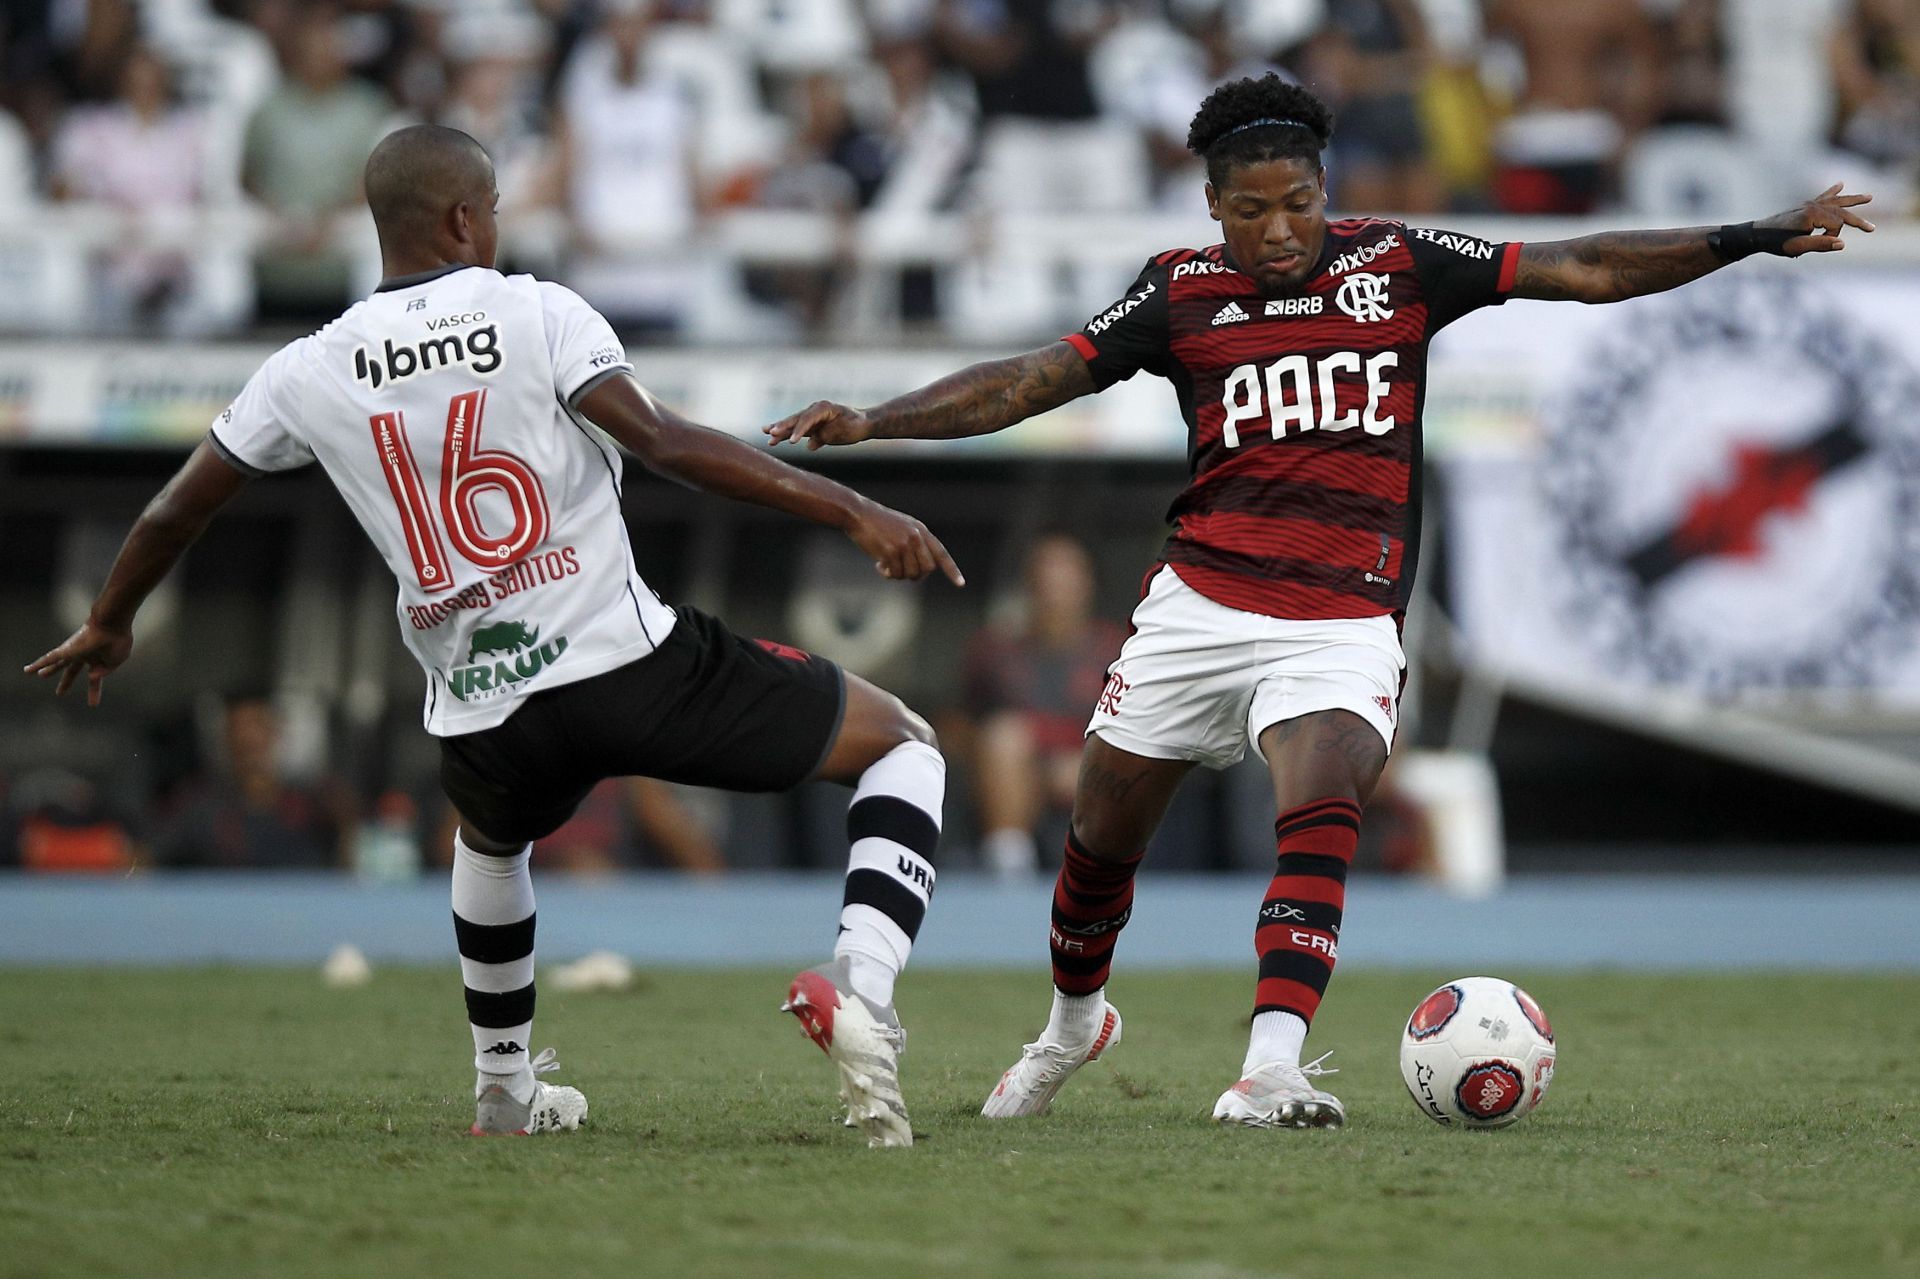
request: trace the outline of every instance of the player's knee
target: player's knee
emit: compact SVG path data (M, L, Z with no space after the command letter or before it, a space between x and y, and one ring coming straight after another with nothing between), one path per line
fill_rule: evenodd
M896 745L913 742L939 751L937 735L928 721L896 699L895 712L892 728Z
M471 819L463 817L457 832L459 840L475 853L485 856L510 856L516 854L526 847L526 843L515 843L497 838L478 829Z
M1084 815L1076 811L1072 819L1070 829L1074 844L1091 859L1101 864L1114 864L1126 861L1139 854L1145 841L1145 836L1121 828L1121 824L1104 820L1096 814Z

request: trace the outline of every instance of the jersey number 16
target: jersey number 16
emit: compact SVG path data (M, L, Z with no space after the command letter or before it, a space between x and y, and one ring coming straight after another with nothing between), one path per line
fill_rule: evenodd
M450 541L463 558L482 568L497 569L511 565L545 540L550 520L547 500L537 475L523 459L505 451L480 451L478 445L487 392L478 389L454 396L449 405L440 471L439 508ZM403 415L396 411L374 415L369 421L383 471L399 512L405 540L422 590L435 594L454 585L447 555L406 430ZM482 525L476 505L481 493L495 489L504 495L513 516L510 530L504 536L490 536Z

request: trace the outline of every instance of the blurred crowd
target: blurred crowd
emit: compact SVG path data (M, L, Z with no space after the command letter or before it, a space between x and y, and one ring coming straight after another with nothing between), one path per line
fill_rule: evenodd
M137 793L114 792L84 771L56 764L28 767L12 778L0 770L0 866L38 873L121 874L144 870L351 871L370 881L410 880L428 866L449 864L457 816L425 777L370 795L290 743L282 711L265 690L239 690L220 698L201 724L162 725L152 735L171 764ZM641 777L607 782L590 794L573 818L541 843L542 862L550 869L583 872L654 868L713 874L726 866L713 829L724 820L713 797Z
M111 206L128 215L89 266L87 327L230 332L258 319L325 320L367 286L357 180L369 146L396 123L430 119L470 131L493 152L515 264L562 275L635 334L808 338L829 327L855 281L856 214L1185 212L1199 208L1201 177L1183 142L1193 109L1214 83L1277 69L1326 98L1338 120L1329 178L1337 208L1406 214L1769 211L1836 178L1871 184L1888 214L1911 202L1920 165L1920 0L341 0L0 0L0 223L34 217L39 200ZM978 297L1002 320L1020 311L1021 246L977 245L967 261L896 269L881 285L903 322L939 322L964 335ZM812 212L843 229L810 259L710 250L713 215L739 209ZM205 209L240 211L244 237L168 233ZM1104 278L1072 305L1101 304Z

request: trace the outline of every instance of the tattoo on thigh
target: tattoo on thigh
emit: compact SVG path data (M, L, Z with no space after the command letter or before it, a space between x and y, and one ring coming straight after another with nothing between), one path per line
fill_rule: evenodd
M1313 720L1313 716L1304 716L1279 722L1271 726L1267 731L1273 734L1276 744L1289 741Z
M1089 795L1118 802L1124 800L1142 775L1124 776L1100 764L1090 763L1085 768L1081 783L1083 792Z
M1315 742L1314 750L1324 753L1338 754L1358 773L1384 766L1384 748L1376 731L1369 725L1351 716L1341 716L1328 726L1330 731Z

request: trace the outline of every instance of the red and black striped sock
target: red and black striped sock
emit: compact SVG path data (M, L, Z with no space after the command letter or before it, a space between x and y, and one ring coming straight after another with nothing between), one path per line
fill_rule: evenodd
M1254 1013L1289 1012L1310 1025L1335 966L1344 901L1346 874L1358 842L1361 810L1351 799L1322 799L1303 804L1281 815L1276 824L1277 872L1266 893L1256 927L1254 945L1260 961Z
M1134 877L1143 854L1115 863L1097 861L1069 831L1054 897L1050 935L1053 981L1060 994L1071 996L1093 995L1107 983L1115 944L1130 915L1134 894Z

